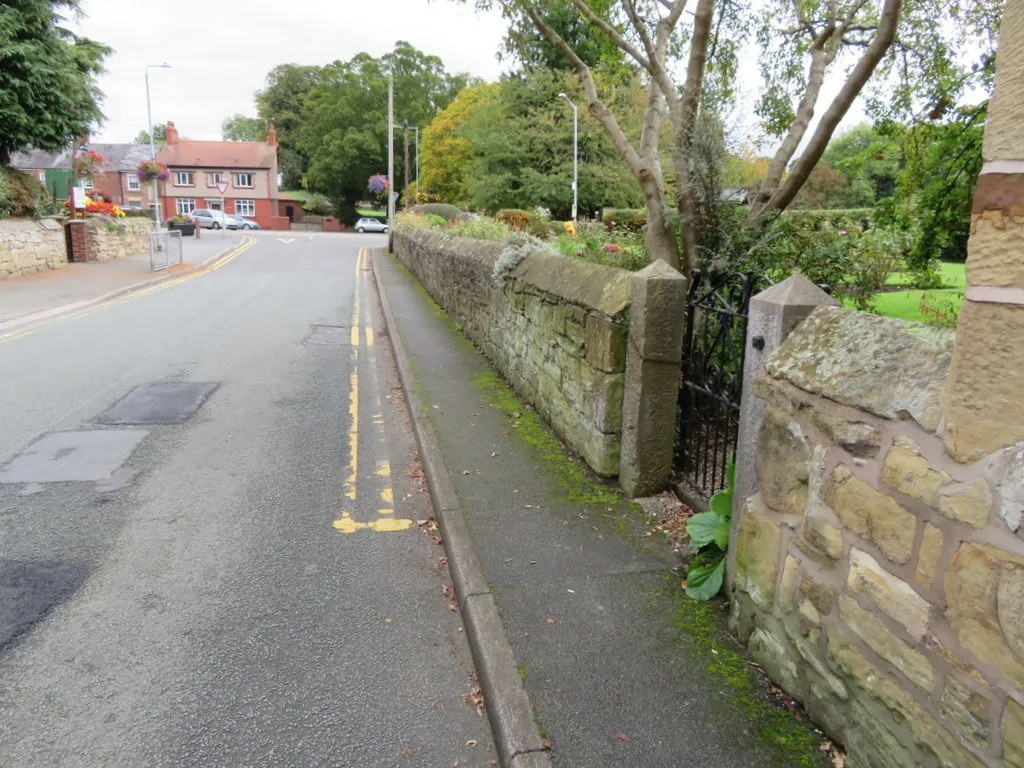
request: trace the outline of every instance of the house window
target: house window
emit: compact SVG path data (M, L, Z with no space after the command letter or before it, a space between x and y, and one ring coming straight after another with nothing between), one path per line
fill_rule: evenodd
M92 179L86 178L83 182L83 188L88 189L94 189L94 184Z
M140 190L140 181L136 175L129 175L127 178L127 186L128 190L135 191Z
M212 172L207 174L207 187L214 187L222 181L223 174L220 172Z
M128 202L128 208L141 210L143 208L141 200L132 200Z
M254 178L252 173L238 173L234 175L234 186L237 188L254 188Z
M193 172L179 171L175 173L175 186L194 186Z
M179 215L187 215L192 213L196 209L195 200L194 198L176 198L176 213Z
M255 216L255 201L251 199L235 199L235 211L237 215L244 216Z
M40 171L37 173L37 177L39 181L45 184L46 182L46 176L45 171Z

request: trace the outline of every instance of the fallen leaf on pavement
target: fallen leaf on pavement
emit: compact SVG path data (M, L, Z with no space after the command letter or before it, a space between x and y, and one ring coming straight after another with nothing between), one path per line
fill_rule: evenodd
M390 623L393 621L389 618L385 618L385 623Z
M491 455L491 457L495 457L499 455L498 452L492 452Z
M438 561L438 567L441 569L447 569L449 564L447 557L441 556Z
M450 585L443 586L443 592L446 599L452 600L456 600L456 591L454 587Z
M616 737L620 740L628 740L628 738L627 734L623 733L619 733Z
M453 612L457 611L457 605L454 603L449 603L447 604L448 610Z
M547 618L546 621L547 623L552 625L556 624L556 621L552 618Z
M478 746L478 741L473 739L466 741L466 746L469 747L474 747L474 748Z
M440 537L436 536L431 536L432 539L436 545L440 545L443 544L443 540Z
M464 694L462 698L463 703L474 705L479 716L483 716L484 712L484 706L483 695L480 687L476 687Z

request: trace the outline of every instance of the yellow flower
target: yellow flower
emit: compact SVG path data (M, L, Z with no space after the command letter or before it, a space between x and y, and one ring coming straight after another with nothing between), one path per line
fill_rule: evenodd
M564 230L567 234L571 236L576 236L576 229L574 223L571 221L567 221L563 223Z

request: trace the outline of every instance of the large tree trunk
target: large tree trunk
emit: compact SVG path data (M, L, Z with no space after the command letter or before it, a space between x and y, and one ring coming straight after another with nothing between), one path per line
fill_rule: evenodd
M677 270L681 269L679 250L676 235L668 223L662 199L658 197L648 197L646 201L647 225L645 237L645 244L650 262L662 260ZM689 271L683 274L689 279Z

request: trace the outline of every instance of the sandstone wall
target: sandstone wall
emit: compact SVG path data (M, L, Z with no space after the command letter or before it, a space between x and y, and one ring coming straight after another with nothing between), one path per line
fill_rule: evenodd
M515 389L535 406L556 431L601 476L615 476L619 470L626 341L625 312L630 302L630 274L624 271L541 253L531 254L513 270L501 288L491 276L502 245L418 230L397 229L394 234L394 253L416 276L434 299L458 323Z
M105 217L91 217L86 220L88 236L88 251L87 260L92 261L99 261L131 257L148 252L149 246L149 233L153 231L153 224L151 220L139 218L128 218L116 219Z
M60 224L50 219L38 220L8 218L0 221L0 279L59 268L67 265L65 238Z
M732 619L737 633L774 680L806 706L811 717L847 747L849 768L1024 766L1024 530L1020 527L1024 496L1024 444L991 453L970 464L953 460L943 444L946 419L940 399L952 360L953 332L830 307L817 308L766 362L766 372L753 381L753 392L767 404L756 461L759 490L742 509L736 537Z

